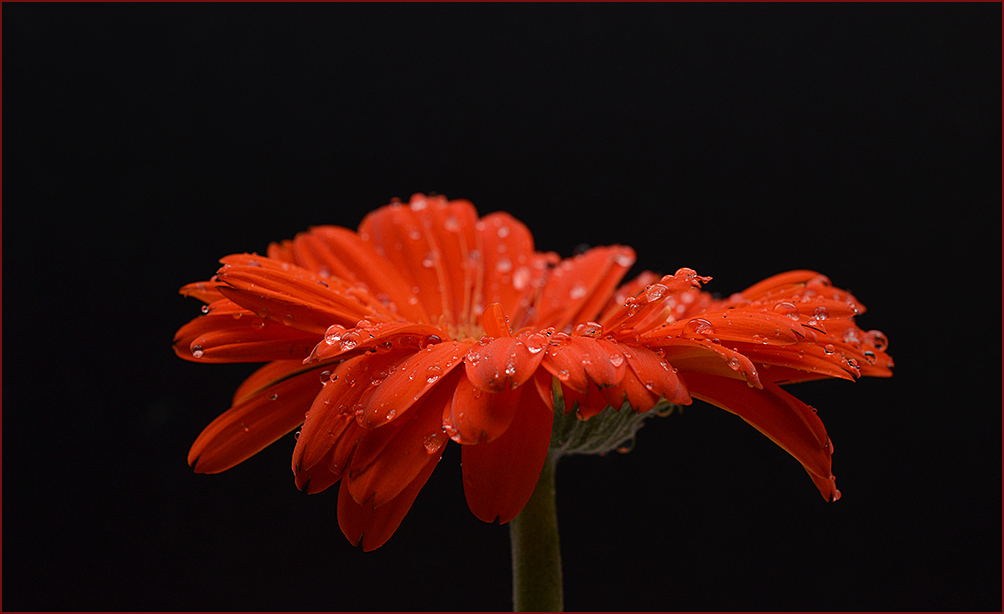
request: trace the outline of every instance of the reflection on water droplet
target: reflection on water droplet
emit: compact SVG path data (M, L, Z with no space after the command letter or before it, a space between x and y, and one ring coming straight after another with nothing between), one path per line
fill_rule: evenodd
M624 355L617 353L609 355L610 364L615 367L618 367L623 364L624 360Z
M208 314L210 310L209 306L207 305L203 305L201 308L201 312L204 314Z
M827 319L828 315L828 309L824 306L820 306L815 309L813 313L813 317L817 320L823 320Z
M527 350L532 354L536 354L543 350L547 343L547 340L545 336L539 333L533 333L526 338L525 343Z
M581 298L585 296L588 290L586 286L582 283L578 283L572 287L569 292L569 298L572 300L576 300Z
M835 350L835 346L831 344L826 344L823 348L824 353L828 354L832 354Z
M339 341L346 330L343 326L337 325L332 325L326 330L324 338L326 344L330 346Z
M566 369L562 369L557 372L556 376L557 376L559 380L563 381L567 381L570 377L570 372Z
M708 320L701 318L696 318L689 321L684 325L682 333L683 337L691 338L712 335L715 331L713 326Z
M774 305L774 311L779 314L786 316L793 320L798 321L799 319L799 315L797 307L792 302L782 302Z
M875 348L878 351L884 351L888 346L888 340L885 334L878 330L869 330L866 334L870 342Z
M734 357L729 360L728 365L732 370L737 371L741 369L741 361L737 358Z
M191 348L191 353L194 358L201 358L204 353L204 348L200 345L193 345Z
M426 381L431 384L437 381L443 374L443 369L436 365L431 365L426 371Z

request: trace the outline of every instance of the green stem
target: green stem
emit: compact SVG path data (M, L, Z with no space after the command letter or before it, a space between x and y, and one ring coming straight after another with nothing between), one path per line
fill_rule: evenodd
M562 574L555 491L555 466L560 453L550 450L533 494L525 507L510 524L513 571L513 599L514 611L540 611L563 612Z

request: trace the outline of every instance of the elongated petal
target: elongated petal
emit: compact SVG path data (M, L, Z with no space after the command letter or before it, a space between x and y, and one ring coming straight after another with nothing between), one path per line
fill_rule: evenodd
M388 262L413 284L412 294L422 306L430 321L436 323L442 315L446 322L455 322L459 314L454 311L455 298L452 293L454 287L453 278L465 279L460 263L446 261L441 244L447 241L456 242L457 236L436 225L426 211L430 206L438 208L446 207L445 198L415 195L409 205L393 204L373 212L364 219L358 230Z
M643 347L629 347L621 344L620 349L627 359L630 369L623 379L624 390L633 406L640 411L649 411L655 403L649 404L650 397L643 394L641 388L655 396L655 402L662 398L672 403L686 405L692 402L687 388L678 376L675 366L651 350Z
M437 343L445 337L446 333L431 325L402 322L387 322L349 328L334 324L324 332L323 343L318 343L310 354L310 361L328 360L340 357L345 357L369 350L390 351L409 349L413 351L431 343Z
M195 441L188 455L188 461L198 473L218 473L234 466L250 457L293 430L304 421L304 416L321 387L318 369L305 372L281 381L251 396L243 402L232 407L207 426Z
M438 384L440 379L461 363L469 345L455 342L445 342L431 345L407 357L380 384L375 386L371 395L364 399L359 418L361 425L370 429L378 427L402 416L423 395Z
M319 339L318 335L302 331L260 318L243 310L229 310L233 313L217 310L196 318L177 331L174 342L174 350L180 358L197 362L219 363L240 362L261 362L302 358L308 355Z
M631 248L624 246L596 247L573 258L564 260L552 270L539 302L537 323L542 326L551 326L560 330L575 322L582 322L596 319L601 310L607 305L617 285L635 261L635 253Z
M390 309L411 322L428 322L428 317L412 291L413 285L377 251L372 243L365 241L356 233L348 229L335 226L314 227L308 232L299 234L289 247L292 257L297 264L318 273L322 278L333 277L361 284L375 297L388 305Z
M515 415L519 409L517 404L523 393L522 387L518 389L508 389L498 393L484 392L465 378L461 378L456 386L452 401L443 414L443 423L449 436L459 443L475 443L494 440L503 434L510 426Z
M501 337L472 347L466 356L465 365L467 377L474 386L486 392L500 392L523 384L534 374L544 356L543 346L547 344L544 336L538 333L527 332L515 337Z
M340 527L348 540L354 545L361 545L363 550L368 552L379 548L392 536L411 507L421 489L428 480L440 459L441 455L430 455L426 464L412 482L395 498L381 506L374 508L371 502L360 504L354 501L349 492L347 482L343 479L339 493L337 514Z
M506 432L494 441L464 446L462 452L462 465L465 495L470 509L481 521L508 523L523 509L533 492L546 458L553 425L553 416L532 387L523 386L516 390L524 392L518 400L519 408Z
M329 458L330 451L338 444L342 437L354 437L357 442L363 430L356 422L356 409L359 399L367 389L373 371L381 369L395 359L389 356L378 357L363 355L345 361L338 365L314 400L306 417L293 453L292 464L294 474L311 469L326 459L340 473L344 468L347 455L338 459ZM343 454L352 450L351 446L345 450L343 445Z
M659 350L663 352L666 360L683 374L696 373L712 375L728 379L738 379L747 382L750 387L758 388L762 386L756 367L748 357L737 351L708 340L697 340L675 338L659 340Z
M798 460L814 478L816 484L824 498L831 502L839 496L834 481L830 479L832 450L824 425L812 409L771 382L765 382L762 389L749 388L743 382L702 374L693 373L687 375L687 383L692 396L708 402L737 415L760 431Z
M475 305L499 303L503 311L511 316L513 324L517 329L524 325L533 298L540 290L540 283L548 265L557 262L557 256L535 252L531 232L520 222L505 212L496 212L485 216L477 224L478 250L483 278L479 295L475 299Z
M452 390L442 385L432 391L402 418L378 428L365 430L351 458L348 476L348 491L356 502L372 501L374 507L382 506L399 495L416 477L428 463L431 456L440 456L448 439L442 427L442 413L452 398Z

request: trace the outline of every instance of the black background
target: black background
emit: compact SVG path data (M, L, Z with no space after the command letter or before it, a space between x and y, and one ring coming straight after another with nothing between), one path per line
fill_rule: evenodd
M564 460L557 475L568 610L999 610L1001 567L997 316L1000 95L1000 5L490 5L114 6L4 5L4 197L8 219L5 251L4 589L5 609L146 610L505 610L511 608L508 527L481 523L465 508L456 446L452 446L393 539L373 554L351 548L336 525L334 489L308 498L295 489L289 465L293 435L223 475L195 475L184 462L190 442L224 408L251 365L196 365L173 356L172 335L200 309L175 293L183 283L209 278L225 253L255 251L318 223L355 227L368 210L420 190L471 199L482 213L506 209L528 224L541 248L569 256L579 244L625 243L637 248L640 268L671 272L684 265L715 278L707 289L726 295L784 269L814 268L855 293L869 308L859 324L887 332L897 367L893 379L804 384L793 391L818 408L836 446L834 469L845 498L826 505L797 462L734 416L700 403L643 429L632 453Z

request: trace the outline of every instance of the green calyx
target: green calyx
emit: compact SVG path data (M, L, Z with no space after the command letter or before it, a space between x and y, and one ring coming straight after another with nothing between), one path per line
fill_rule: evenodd
M608 406L600 413L588 419L580 418L576 407L566 413L565 403L559 387L555 387L554 396L554 424L550 444L551 451L560 455L583 454L604 454L616 450L629 449L633 444L635 435L647 419L653 416L667 416L681 407L661 399L657 405L647 412L637 412L626 402L619 408Z

